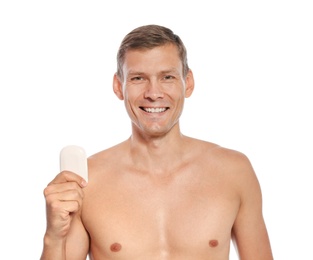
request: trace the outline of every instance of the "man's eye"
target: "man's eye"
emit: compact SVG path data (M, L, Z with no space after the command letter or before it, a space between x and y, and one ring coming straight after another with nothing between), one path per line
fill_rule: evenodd
M164 79L169 80L170 79L174 79L174 77L170 75L166 75L164 78Z
M131 81L138 81L143 80L143 78L139 76L135 77L133 77L132 76Z

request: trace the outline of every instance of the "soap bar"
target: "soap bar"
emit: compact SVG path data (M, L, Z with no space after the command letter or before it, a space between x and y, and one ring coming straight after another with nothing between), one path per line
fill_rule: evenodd
M88 180L88 169L87 158L85 150L81 147L76 145L68 145L63 148L60 152L60 171L64 171L65 170L73 172L79 175L85 179L87 182Z

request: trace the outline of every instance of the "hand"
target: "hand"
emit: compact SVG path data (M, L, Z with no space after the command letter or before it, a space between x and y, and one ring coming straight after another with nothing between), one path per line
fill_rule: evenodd
M76 174L72 172L67 171L63 171L56 176L48 185L44 190L44 194L46 202L47 225L46 236L47 236L54 240L65 239L70 229L71 222L74 217L80 214L80 210L82 205L83 197L84 197L83 188L86 187L87 183L83 178Z

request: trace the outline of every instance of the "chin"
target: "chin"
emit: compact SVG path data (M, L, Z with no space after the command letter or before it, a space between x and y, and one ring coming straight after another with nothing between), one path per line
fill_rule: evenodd
M147 127L143 130L144 134L148 135L152 137L160 137L165 135L172 129L168 127L153 126L151 127Z

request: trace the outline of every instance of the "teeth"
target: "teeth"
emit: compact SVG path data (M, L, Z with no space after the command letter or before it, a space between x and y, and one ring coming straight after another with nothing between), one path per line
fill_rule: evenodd
M167 109L165 108L144 108L145 111L151 113L160 113L165 111Z

